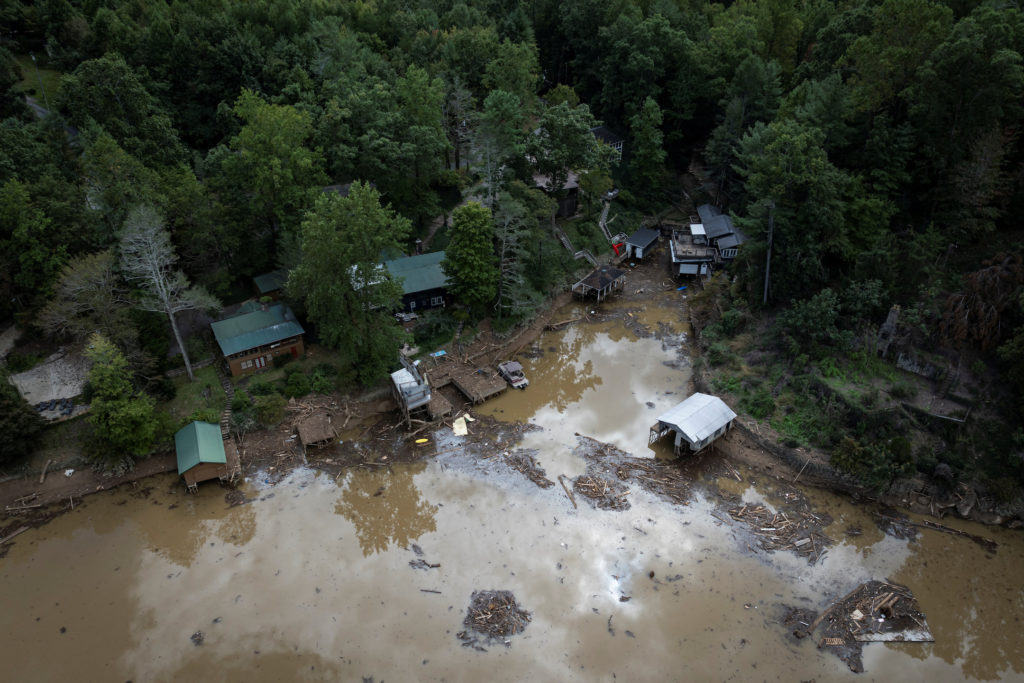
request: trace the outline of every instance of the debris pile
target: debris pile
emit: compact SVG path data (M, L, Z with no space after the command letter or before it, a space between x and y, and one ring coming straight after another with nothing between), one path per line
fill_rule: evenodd
M573 479L573 490L589 500L595 507L606 510L625 510L632 507L626 498L630 492L623 484L613 480L585 474Z
M612 445L577 435L578 445L573 453L588 460L586 474L574 480L573 489L593 502L601 509L623 510L631 507L626 498L629 492L624 483L635 483L646 490L661 496L677 504L685 504L692 497L691 478L681 471L676 463L665 463L652 459L633 457Z
M786 624L799 623L793 634L800 639L811 635L818 626L822 625L822 634L817 647L827 647L844 661L856 673L864 671L861 659L862 644L866 642L934 642L933 636L915 598L909 588L886 581L870 581L860 585L844 597L833 603L809 623L806 619L814 613L795 609L786 620Z
M628 458L616 467L615 472L619 479L623 481L628 481L632 480L650 492L660 495L678 504L686 504L691 496L691 480L676 468L656 461Z
M531 619L529 612L520 608L513 594L509 591L474 591L463 624L467 629L456 634L465 647L471 647L479 651L487 651L482 645L499 640L507 647L512 644L508 637L522 632Z
M728 514L735 520L745 523L759 539L759 546L765 551L788 550L807 558L810 564L816 563L833 540L821 533L821 529L832 521L825 515L816 515L808 509L793 509L774 512L762 504L745 504L728 509Z
M505 454L505 461L511 468L523 474L540 488L550 488L555 484L546 477L546 471L536 463L530 452L523 450L518 450L514 452Z

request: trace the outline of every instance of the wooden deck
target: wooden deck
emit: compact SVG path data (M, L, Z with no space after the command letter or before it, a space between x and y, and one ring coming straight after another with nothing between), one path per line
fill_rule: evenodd
M508 384L497 372L496 368L480 367L449 359L445 359L425 368L425 373L429 378L431 386L434 392L431 396L436 396L448 402L435 391L451 383L469 400L475 404L480 403L508 389Z
M432 420L437 420L451 414L453 408L451 402L437 391L433 391L431 395L431 399L428 405L428 411Z
M494 369L486 368L477 368L466 365L457 365L450 374L451 383L474 404L480 403L508 389L508 384Z

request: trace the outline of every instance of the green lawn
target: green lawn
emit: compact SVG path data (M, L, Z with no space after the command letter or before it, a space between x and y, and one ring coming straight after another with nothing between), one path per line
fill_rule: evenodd
M183 425L187 418L199 412L205 413L204 417L218 423L226 402L226 397L215 369L211 366L195 371L195 381L188 382L187 374L173 379L178 393L173 400L159 406L158 409L167 412L177 422Z
M18 84L19 89L36 98L40 105L47 106L46 99L52 104L62 75L61 73L44 67L45 58L37 54L38 66L38 76L37 69L29 55L16 55L16 59L23 72L23 78ZM40 90L40 81L45 92L46 98Z

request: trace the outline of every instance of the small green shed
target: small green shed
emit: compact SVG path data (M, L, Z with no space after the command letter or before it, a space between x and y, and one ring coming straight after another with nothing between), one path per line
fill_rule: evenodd
M177 431L175 437L178 472L183 477L190 490L194 490L199 482L211 479L229 479L228 461L220 426L205 422L195 421Z

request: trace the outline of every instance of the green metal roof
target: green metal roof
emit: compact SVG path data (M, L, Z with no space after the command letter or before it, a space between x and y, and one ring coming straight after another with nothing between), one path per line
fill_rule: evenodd
M177 458L178 472L179 476L201 463L226 463L226 457L221 430L219 426L205 422L195 421L175 432L175 443Z
M261 294L265 294L282 289L288 278L288 271L284 269L280 269L257 276L252 279Z
M212 323L211 327L223 354L226 356L299 335L304 334L304 330L296 320L290 308L283 303L268 305L267 310L255 310Z
M444 251L406 257L385 262L384 265L393 277L403 279L403 289L405 294L410 294L445 287L447 283L447 278L440 265L446 256Z

